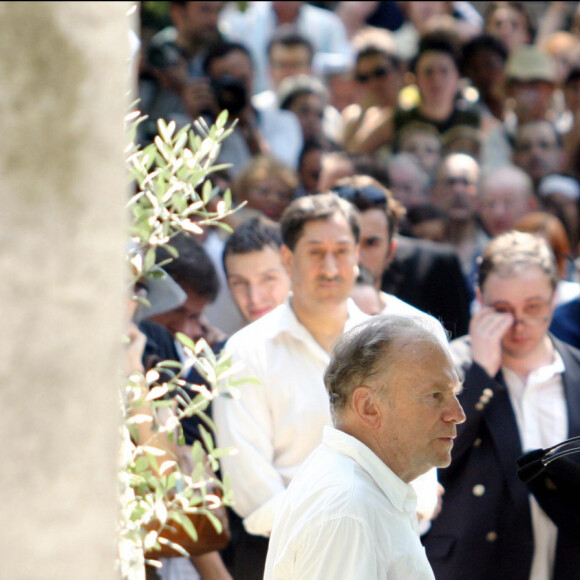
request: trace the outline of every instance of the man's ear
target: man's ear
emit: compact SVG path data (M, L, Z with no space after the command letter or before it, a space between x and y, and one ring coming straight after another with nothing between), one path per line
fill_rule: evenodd
M389 268L388 267L392 261L395 255L397 249L398 243L396 236L393 236L391 239L389 248L385 261L385 270Z
M293 261L293 253L288 246L282 245L280 249L281 257L283 266L287 273L289 277L291 277L291 273Z
M366 385L361 385L356 387L352 395L351 404L353 411L361 423L365 426L371 428L375 428L379 426L382 419L382 415L378 403L378 397L376 392L370 387Z

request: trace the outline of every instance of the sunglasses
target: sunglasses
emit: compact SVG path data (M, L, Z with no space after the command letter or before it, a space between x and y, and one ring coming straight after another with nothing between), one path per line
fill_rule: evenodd
M355 80L361 83L365 83L373 79L379 79L387 77L391 73L391 69L387 67L379 67L367 74L355 73Z
M370 185L360 188L356 188L350 185L344 185L340 186L335 186L332 190L340 197L351 203L361 211L366 211L367 209L379 207L385 209L387 206L387 197L384 191L374 185Z

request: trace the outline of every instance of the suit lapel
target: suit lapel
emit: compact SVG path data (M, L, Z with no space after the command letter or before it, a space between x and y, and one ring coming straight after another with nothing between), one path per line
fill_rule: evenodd
M528 493L526 487L518 480L516 459L521 456L523 452L515 415L509 398L509 394L502 375L501 370L496 377L496 381L501 385L501 389L497 389L494 399L494 404L487 409L485 418L500 460L501 468L505 475L505 479L516 506L520 508L529 510Z

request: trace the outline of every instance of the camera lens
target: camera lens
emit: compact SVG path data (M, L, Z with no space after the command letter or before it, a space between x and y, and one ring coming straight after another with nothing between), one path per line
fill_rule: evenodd
M222 75L212 81L212 87L220 110L227 109L232 117L239 115L248 104L248 96L244 84L232 75Z

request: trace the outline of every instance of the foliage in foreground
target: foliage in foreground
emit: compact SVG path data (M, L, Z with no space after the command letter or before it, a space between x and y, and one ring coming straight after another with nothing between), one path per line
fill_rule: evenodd
M179 524L193 540L197 540L197 532L188 515L203 513L220 532L221 524L214 514L215 508L232 503L228 481L221 482L215 475L219 458L230 451L215 448L210 432L216 428L205 412L213 398L227 392L236 370L225 355L216 356L203 338L196 343L183 335L177 335L188 356L188 362L163 361L147 372L132 370L122 383L121 402L123 416L121 465L119 475L121 506L119 568L122 579L143 578L144 554L151 555L163 545L171 545L177 552L188 555L182 546L172 543L163 535ZM211 173L226 166L215 165L221 143L233 130L226 127L227 111L223 112L210 128L201 119L177 132L175 124L158 120L158 134L153 143L142 149L134 143L137 125L144 119L136 110L127 117L131 141L125 152L132 193L127 206L130 214L127 257L130 275L129 297L137 280L164 275L155 262L156 248L162 246L175 258L178 252L171 245L171 239L182 231L194 236L210 226L229 227L220 220L232 213L230 190L216 203L218 189L212 186ZM173 449L184 442L180 419L193 415L199 416L208 429L200 428L204 445L196 441L191 450L192 472L183 468ZM192 365L210 386L192 384L185 379ZM159 562L152 558L147 563L158 566Z

